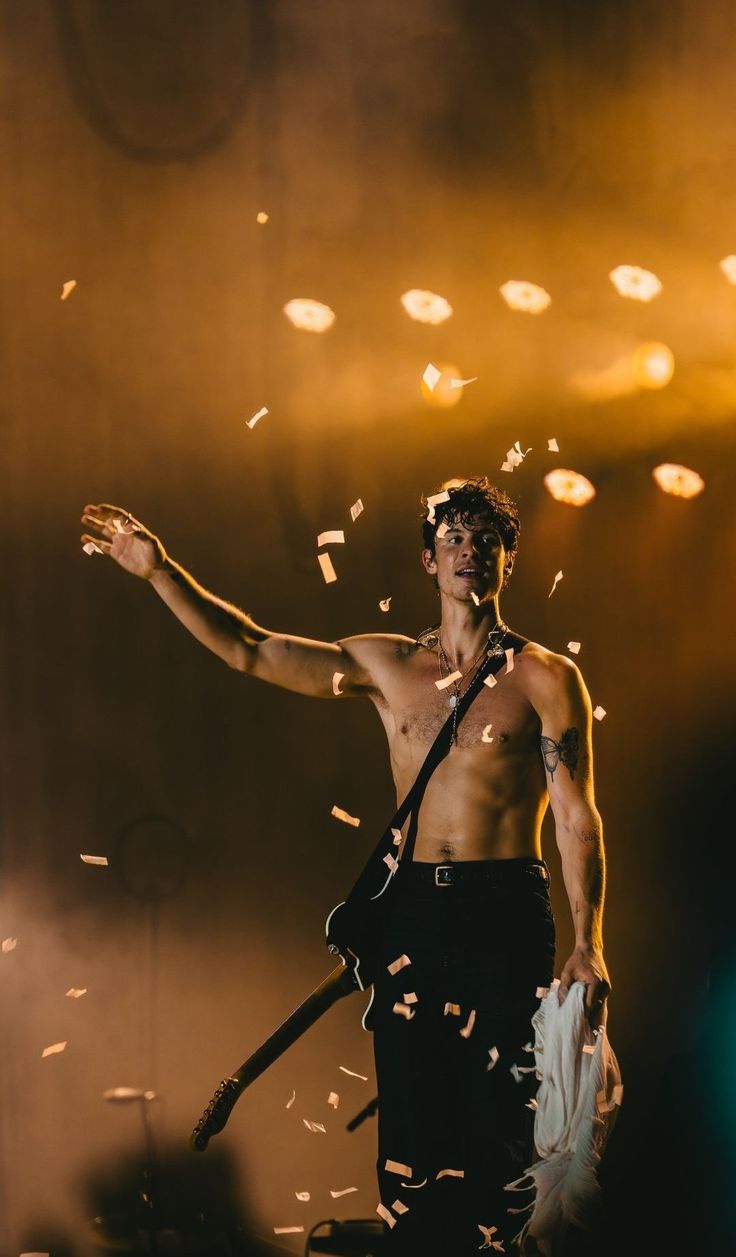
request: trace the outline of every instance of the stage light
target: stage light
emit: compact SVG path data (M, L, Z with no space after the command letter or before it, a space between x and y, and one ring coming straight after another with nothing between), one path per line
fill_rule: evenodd
M580 508L590 502L595 495L596 491L593 485L585 476L570 469L555 469L544 475L544 485L554 499Z
M662 284L658 277L653 273L637 266L622 265L613 269L609 274L609 278L620 295L624 297L648 303L662 291Z
M547 309L551 302L551 297L545 289L528 281L516 281L512 280L503 284L499 290L503 298L511 309L533 314L537 314Z
M662 490L671 495L688 499L696 496L702 492L706 484L698 473L682 465L669 463L664 463L654 468L652 474L655 481Z
M425 377L421 379L420 384L422 395L427 402L434 407L442 409L451 408L458 404L464 392L464 388L457 385L457 380L462 376L459 370L454 364L446 363L438 363L436 369L440 371L440 375L433 388L429 387Z
M444 297L428 290L412 289L404 293L400 299L403 306L410 318L423 323L436 325L443 322L453 315L453 307Z
M657 342L647 342L639 346L632 356L632 367L635 380L640 388L657 389L665 387L671 380L674 370L674 356L667 345Z
M311 299L291 299L283 308L285 314L295 327L299 329L316 333L323 333L332 326L335 320L335 315L331 308L325 304Z
M725 257L720 261L719 266L729 283L736 284L736 255L732 254Z
M259 211L256 216L257 223L262 225L268 222L270 216L264 211Z

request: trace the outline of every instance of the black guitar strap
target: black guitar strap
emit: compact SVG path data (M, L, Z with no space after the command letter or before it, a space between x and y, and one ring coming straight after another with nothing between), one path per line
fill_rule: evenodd
M411 813L410 826L400 859L411 862L417 834L419 808L429 780L436 767L449 752L454 728L457 728L488 677L498 672L507 661L506 649L512 648L515 654L520 653L529 640L509 631L504 638L504 653L498 656L488 654L467 690L440 730L425 759L414 783L394 815L346 899L346 907L357 898L375 898L386 888L395 870L386 856L396 858L397 847L396 836Z

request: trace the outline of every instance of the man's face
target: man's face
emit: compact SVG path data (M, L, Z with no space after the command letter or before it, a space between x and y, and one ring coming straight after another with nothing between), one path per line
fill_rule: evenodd
M448 520L447 531L435 539L435 554L425 548L422 553L422 561L426 571L435 576L440 593L460 602L474 602L473 593L480 602L493 599L503 585L506 564L511 562L497 528L486 518L477 515L464 523L458 520Z

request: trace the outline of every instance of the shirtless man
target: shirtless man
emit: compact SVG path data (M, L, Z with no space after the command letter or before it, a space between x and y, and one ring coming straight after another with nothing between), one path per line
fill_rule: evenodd
M510 672L504 665L493 688L483 686L429 782L421 804L413 861L406 866L400 910L385 942L386 960L409 953L413 968L376 980L369 1028L374 1031L379 1098L379 1184L390 1253L450 1257L477 1251L480 1223L499 1241L510 1242L515 1229L502 1191L533 1159L533 1122L529 1103L537 1084L529 1063L530 1018L553 974L555 937L541 837L542 819L551 803L565 887L574 925L575 947L560 971L559 998L577 981L586 985L586 1005L592 1026L600 1020L610 988L602 941L605 864L601 819L594 802L590 698L575 663L523 638ZM492 646L512 636L499 615L499 596L513 568L519 532L518 513L506 495L482 478L444 482L449 496L423 522L422 564L439 589L441 623L417 639L385 633L352 636L329 644L262 629L243 612L206 591L167 554L160 540L125 510L108 504L85 506L83 543L92 543L132 574L147 581L186 628L234 670L309 696L334 699L333 676L342 672L341 696L371 698L385 726L398 801L407 794L440 727ZM463 678L442 690L434 683L457 671Z

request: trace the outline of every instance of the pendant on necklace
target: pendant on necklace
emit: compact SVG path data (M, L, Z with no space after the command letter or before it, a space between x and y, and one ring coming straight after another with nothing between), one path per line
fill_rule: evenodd
M450 708L453 709L456 707L458 699L456 694L450 695L449 704Z

